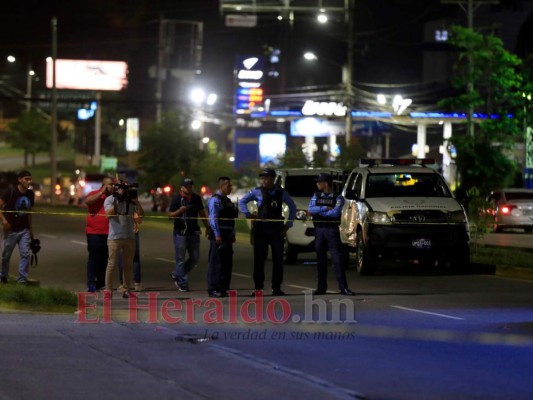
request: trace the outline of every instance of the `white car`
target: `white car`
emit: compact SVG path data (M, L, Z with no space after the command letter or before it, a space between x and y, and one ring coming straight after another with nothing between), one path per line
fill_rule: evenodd
M343 191L345 202L341 216L340 233L342 242L350 247L356 254L356 267L360 274L373 274L380 260L418 260L419 264L435 267L445 267L457 272L466 272L469 266L470 251L469 247L470 237L468 220L463 206L455 199L443 178L438 172L424 164L411 164L418 160L387 160L387 164L381 164L375 160L362 160L363 166L356 168L350 173ZM430 159L424 162L431 163Z
M533 189L508 188L499 190L492 191L487 200L492 206L487 210L494 217L493 231L497 233L501 232L505 229L510 228L516 228L523 229L527 234L533 231Z

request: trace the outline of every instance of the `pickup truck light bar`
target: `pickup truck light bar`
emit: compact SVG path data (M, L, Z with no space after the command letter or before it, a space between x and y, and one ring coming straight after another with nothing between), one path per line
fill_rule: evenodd
M395 159L390 158L386 159L360 159L360 166L368 166L373 167L371 166L386 165L403 166L412 165L419 165L424 166L430 164L436 164L435 159L428 158L420 159Z

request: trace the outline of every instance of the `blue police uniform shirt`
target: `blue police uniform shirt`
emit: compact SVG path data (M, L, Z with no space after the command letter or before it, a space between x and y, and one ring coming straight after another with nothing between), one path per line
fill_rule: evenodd
M228 226L220 225L218 217L221 209L223 208L223 204L221 198L215 195L210 198L208 202L209 224L212 230L215 237L221 237L220 229L230 231L233 236L235 235L235 228ZM221 192L217 190L216 194L222 196Z
M326 194L322 192L317 192L319 193L315 193L311 200L308 208L308 212L312 215L317 215L334 219L340 218L343 206L344 206L345 200L342 195L338 194L336 198L335 206L331 209L327 206L316 205L318 198L334 198L336 194L332 193Z
M238 203L239 209L248 219L251 215L247 207L248 202L256 200L258 207L261 207L263 199L260 187L253 189L241 198ZM296 214L296 206L294 202L286 190L282 189L282 202L288 205L289 212L288 219L286 223L287 227L292 227ZM276 188L279 188L279 186L275 186L269 190L270 195L274 195Z

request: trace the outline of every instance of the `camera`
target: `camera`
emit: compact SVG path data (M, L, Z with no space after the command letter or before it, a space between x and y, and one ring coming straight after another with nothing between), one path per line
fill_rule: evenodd
M118 201L122 201L131 200L137 199L138 195L138 183L128 183L123 181L119 181L113 185L113 195Z

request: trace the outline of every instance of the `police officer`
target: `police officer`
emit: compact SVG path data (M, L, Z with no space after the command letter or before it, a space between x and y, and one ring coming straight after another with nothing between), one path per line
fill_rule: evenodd
M235 241L235 219L238 214L236 207L228 197L232 190L232 184L230 178L223 176L218 179L218 190L208 201L209 222L210 230L209 236L210 242L208 272L208 293L209 297L225 297L230 285L232 269L233 251L233 244Z
M265 275L265 264L268 252L268 246L270 245L272 253L273 268L272 275L272 295L281 297L285 294L281 289L283 278L283 256L284 238L288 229L292 227L296 212L296 206L289 194L285 190L275 183L276 174L273 168L264 168L259 175L262 185L253 189L238 201L239 209L247 218L252 219L253 229L254 267L253 277L255 289L252 296L263 290ZM258 208L257 213L250 213L246 204L256 200ZM282 203L287 204L289 211L288 219L285 224L282 212Z
M354 293L348 288L345 271L345 251L340 240L339 226L341 213L344 202L343 196L332 191L332 185L333 179L331 175L326 173L320 173L316 180L319 191L314 194L309 205L308 211L312 216L315 228L315 247L317 255L317 262L318 284L317 289L313 291L313 295L321 295L326 294L327 288L327 252L330 251L332 261L335 271L336 277L341 294L353 297Z

